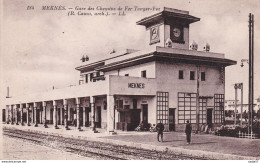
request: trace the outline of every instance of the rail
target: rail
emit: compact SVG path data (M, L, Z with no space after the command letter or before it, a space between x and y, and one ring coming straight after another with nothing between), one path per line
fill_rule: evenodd
M13 138L20 139L44 146L46 146L81 155L87 157L104 160L197 160L195 159L204 160L208 159L204 157L197 157L189 155L179 154L168 151L159 151L143 149L121 145L117 145L101 142L85 140L73 138L69 138L61 136L42 133L29 131L20 130L16 129L4 128L3 131L4 136L12 137Z

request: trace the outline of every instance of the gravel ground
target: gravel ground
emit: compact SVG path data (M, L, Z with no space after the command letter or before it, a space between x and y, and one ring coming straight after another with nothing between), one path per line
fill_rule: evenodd
M47 147L34 144L24 141L4 136L3 149L3 158L0 158L0 160L88 160L92 158L85 157L75 154Z

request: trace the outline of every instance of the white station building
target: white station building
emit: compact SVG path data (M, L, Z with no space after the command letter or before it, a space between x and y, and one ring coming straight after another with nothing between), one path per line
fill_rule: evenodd
M196 42L189 45L189 30L190 24L199 21L199 18L189 15L188 11L177 10L165 7L163 11L138 21L137 24L143 26L147 35L144 44L144 50L134 50L128 49L121 53L116 52L108 58L94 62L86 56L82 58L83 64L75 69L80 72L80 84L76 86L60 89L56 89L46 92L40 92L20 97L13 97L6 100L3 119L6 123L12 124L37 126L42 125L47 126L52 123L55 128L69 128L69 125L76 124L79 131L84 127L90 127L103 128L110 132L116 130L132 131L141 123L153 125L161 121L165 124L165 131L179 131L184 130L186 120L190 120L192 124L211 124L215 127L224 123L225 79L225 67L236 64L236 61L230 60L225 58L224 54L209 52L209 45L204 46L204 51L198 51ZM195 131L198 125L193 125Z

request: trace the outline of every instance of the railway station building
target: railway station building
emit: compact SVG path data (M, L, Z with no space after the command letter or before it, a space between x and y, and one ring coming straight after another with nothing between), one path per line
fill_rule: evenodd
M224 54L210 52L210 46L206 44L203 51L198 51L198 45L194 42L190 45L189 34L190 24L200 21L200 19L189 14L189 12L170 8L164 8L161 12L142 19L136 23L146 32L146 37L144 40L144 50L138 50L128 49L122 52L115 52L108 57L97 61L93 61L86 56L82 56L82 64L75 68L80 74L79 85L60 89L56 89L46 92L37 92L20 97L14 97L6 99L6 108L3 109L4 116L3 121L10 124L37 126L41 125L46 127L51 124L56 128L69 128L69 126L75 124L80 131L83 127L103 128L110 132L117 130L132 131L141 123L154 125L161 121L165 126L165 131L179 131L184 130L187 119L193 124L210 124L214 127L221 125L224 121L225 77L225 67L236 64L236 61L225 58ZM192 125L195 131L198 125Z

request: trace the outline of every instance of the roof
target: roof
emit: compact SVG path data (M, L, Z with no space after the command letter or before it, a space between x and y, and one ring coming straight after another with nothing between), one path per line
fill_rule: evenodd
M238 62L228 59L224 58L224 54L200 51L180 49L168 48L162 47L156 46L158 47L152 47L146 50L142 51L137 51L137 52L120 55L113 57L97 62L78 67L76 69L80 71L85 71L91 68L92 70L101 71L105 72L113 70L136 65L153 61L161 61L178 63L197 64L201 65L222 66L227 66L234 65ZM95 66L92 65L97 65Z
M190 15L188 11L179 10L170 8L163 8L165 9L161 12L142 19L135 24L139 25L143 25L147 27L151 26L155 24L157 24L163 21L167 24L169 24L174 18L174 20L180 22L178 23L183 23L183 25L191 24L192 23L196 22L200 20L201 19Z

